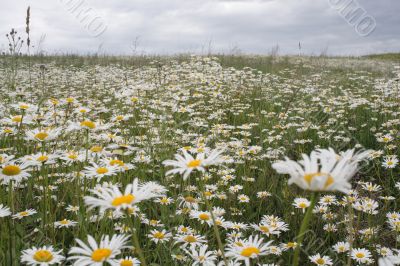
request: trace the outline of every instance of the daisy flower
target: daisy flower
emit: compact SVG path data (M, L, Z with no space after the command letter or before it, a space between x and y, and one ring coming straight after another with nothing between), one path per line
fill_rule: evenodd
M40 248L33 247L22 251L21 260L22 263L29 265L37 265L44 266L56 264L61 264L65 257L59 254L63 251L55 251L52 246L44 246Z
M140 265L140 261L138 259L131 257L125 257L121 259L114 265L117 266L136 266Z
M166 172L166 175L174 174L178 173L182 175L185 181L189 176L192 171L197 170L205 173L205 167L222 163L223 161L221 155L223 151L219 150L215 150L211 151L207 158L205 153L198 153L195 158L185 150L182 150L183 156L179 154L175 154L175 160L166 160L162 163L166 166L170 166L174 167L174 168Z
M194 246L190 247L190 251L186 250L184 251L192 258L193 262L192 266L202 265L203 266L216 266L215 262L217 258L217 257L213 251L209 251L208 249L208 245L201 245L201 246L197 248Z
M145 200L158 197L162 197L166 190L164 187L157 184L153 182L149 182L140 184L137 178L135 178L132 184L127 185L123 193L120 190L115 184L110 188L104 188L100 190L90 190L97 197L87 196L84 197L85 204L89 206L89 210L98 207L99 207L101 213L108 209L120 210L129 208L133 207L133 205Z
M286 158L286 161L278 161L271 166L280 174L290 174L289 185L294 183L303 189L314 191L340 191L346 194L351 188L350 179L354 176L358 169L358 163L368 157L369 152L354 153L354 149L346 151L340 155L336 154L332 149L326 150L320 150L311 152L310 156L303 154L303 160L296 162Z
M151 230L148 236L151 240L157 244L159 242L161 243L169 241L169 240L172 236L172 234L163 229L164 230L158 231L160 230Z
M62 219L64 220L54 222L54 226L57 228L61 228L66 227L66 228L71 227L73 227L77 225L77 222L65 219Z
M326 256L321 256L318 252L318 254L311 256L309 256L310 261L315 264L318 265L324 266L329 265L333 265L332 259L330 257Z
M56 139L59 135L61 130L59 129L39 129L37 128L26 132L26 139L29 140L43 142L52 140Z
M13 216L12 215L13 219L21 219L25 217L27 217L33 215L37 213L37 211L33 209L29 209L15 214Z
M22 163L18 163L15 161L10 161L5 164L1 165L0 172L0 179L3 184L8 184L10 180L11 181L15 181L17 183L21 182L24 179L28 179L26 178L30 177L30 173L28 173L29 168L30 164L26 162Z
M351 258L357 261L358 263L363 264L368 264L372 262L373 261L371 252L366 249L362 248L353 248L351 254Z
M187 234L178 235L173 239L177 242L175 243L182 243L181 247L184 248L186 248L189 244L192 248L192 246L201 246L202 244L207 242L207 241L204 236L192 234L191 233Z
M263 239L256 235L255 237L251 236L246 240L242 240L240 245L231 244L226 251L226 256L231 257L238 261L244 261L245 265L248 266L250 265L250 260L253 259L259 258L260 256L264 256L268 254L269 247L272 241L266 242L268 243L263 243Z
M93 162L92 161L92 166L87 166L83 172L84 175L89 178L96 178L98 182L99 181L104 177L108 176L112 176L116 174L117 174L118 170L116 166L103 165L99 165Z
M305 210L305 209L309 207L311 203L310 202L308 199L304 198L296 198L294 201L293 206L294 206L299 209L301 209L304 214Z
M382 166L388 169L391 169L396 167L399 161L400 160L398 160L396 155L391 155L393 156L386 156L383 161Z
M87 236L88 245L79 239L75 239L79 246L75 247L72 247L68 253L72 255L67 259L74 261L73 265L78 266L83 266L87 265L96 266L102 266L104 262L114 265L118 263L118 261L115 257L120 254L122 249L130 248L127 244L129 237L124 235L115 235L110 239L108 235L102 236L99 245L91 235Z

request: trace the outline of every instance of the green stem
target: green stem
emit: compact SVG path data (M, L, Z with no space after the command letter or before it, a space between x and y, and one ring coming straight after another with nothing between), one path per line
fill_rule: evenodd
M298 266L299 264L299 257L301 249L301 245L308 227L310 219L312 215L312 212L317 201L318 197L318 192L314 192L312 195L311 199L311 203L307 210L307 211L303 219L297 238L297 247L295 250L293 262L293 266Z
M132 231L132 238L134 245L135 251L138 255L142 266L147 266L146 260L142 250L140 247L139 239L138 238L137 234L136 227L133 222L128 211L127 210L126 215L128 220L128 224L130 227Z

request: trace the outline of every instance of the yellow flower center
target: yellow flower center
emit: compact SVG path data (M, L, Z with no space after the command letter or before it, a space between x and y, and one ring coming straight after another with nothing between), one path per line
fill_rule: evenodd
M187 236L183 239L187 242L192 243L197 242L196 236L195 238L193 235L189 235Z
M68 155L68 158L72 160L78 159L76 158L79 157L75 154L72 154Z
M110 161L110 165L115 166L113 165L124 166L124 162L120 160L116 159L114 159Z
M258 255L260 252L260 250L258 248L254 247L247 247L242 250L241 255L245 257L250 257L254 255Z
M131 194L129 194L115 198L114 199L112 202L112 205L115 207L119 206L123 204L130 204L135 200L135 196Z
M205 191L204 194L204 196L208 197L212 196L212 193L208 191Z
M201 164L201 160L197 159L193 160L188 163L187 164L188 167L191 168L199 167Z
M69 103L73 103L74 102L74 98L70 97L69 97L65 100Z
M326 181L324 185L324 189L325 189L334 183L335 179L334 181L333 177L328 174L319 172L316 173L308 174L307 174L303 177L306 182L307 182L310 186L313 179L316 178L327 176L327 177Z
M37 250L33 256L33 259L38 262L49 262L53 260L53 256L51 252L47 250Z
M287 245L287 247L292 248L296 246L296 243L292 242L288 242Z
M205 213L202 213L199 215L199 219L204 220L209 220L210 216L209 215Z
M19 116L14 116L12 119L12 121L18 123L22 122L22 116L18 115Z
M269 227L265 226L260 226L260 230L265 233L269 233L270 231Z
M69 224L69 221L65 219L64 218L61 222L60 220L60 224L66 225Z
M133 262L129 260L123 260L120 262L120 266L133 266Z
M44 162L48 160L49 158L49 157L45 155L42 155L38 157L37 160L37 161L42 162Z
M21 104L20 103L19 108L25 110L29 108L29 106L25 104Z
M107 168L103 167L100 167L96 169L96 173L99 174L106 174L109 170Z
M356 257L359 258L364 258L365 256L365 254L363 253L356 253Z
M3 131L3 132L8 134L13 132L13 130L9 128L5 128Z
M119 114L116 118L117 121L120 121L124 119L124 116L120 115Z
M154 233L153 236L155 238L159 239L163 239L165 235L164 233L158 231Z
M318 258L316 261L317 264L320 265L324 265L325 264L325 260L322 258Z
M44 132L40 132L38 133L34 136L34 137L39 140L43 141L44 140L49 136L48 133Z
M90 150L93 152L98 153L96 152L100 152L104 149L100 146L93 146Z
M28 212L24 211L22 212L20 212L19 215L22 216L27 216L30 214Z
M188 197L185 197L185 201L191 203L195 203L196 201L196 199L190 196L186 196Z
M110 249L104 248L100 248L102 249L98 249L94 250L91 257L93 261L97 262L101 262L105 260L111 256L112 252Z
M90 129L94 129L96 126L97 125L93 122L89 120L84 120L86 121L83 121L79 124L83 127L86 127Z
M301 202L300 204L299 202L299 206L298 204L299 208L304 208L302 209L307 208L307 204L305 202Z
M19 166L15 165L8 165L4 167L3 166L2 173L5 175L9 176L13 176L17 175L21 172L21 168Z

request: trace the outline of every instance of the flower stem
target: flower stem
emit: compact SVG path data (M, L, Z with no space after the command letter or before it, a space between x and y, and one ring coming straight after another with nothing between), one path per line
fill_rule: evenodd
M133 220L130 216L129 212L127 210L126 214L128 222L128 227L129 225L132 231L132 238L134 245L135 251L138 255L142 266L147 266L146 260L142 250L140 247L139 239L138 238L137 234L136 227L133 222Z
M301 249L301 245L308 227L310 219L312 215L312 212L317 201L318 197L318 192L314 192L312 195L311 199L311 203L307 210L307 211L303 219L297 238L298 245L297 246L294 253L293 266L298 266L299 264L299 257Z

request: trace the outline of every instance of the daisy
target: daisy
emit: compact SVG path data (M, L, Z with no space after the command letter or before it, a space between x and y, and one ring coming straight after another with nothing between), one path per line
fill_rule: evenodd
M132 184L127 185L123 194L120 190L115 184L110 188L104 188L100 190L90 190L97 197L87 196L84 197L85 204L89 206L89 210L98 207L100 208L100 213L104 213L104 211L108 209L119 210L125 209L133 207L133 205L145 200L158 197L162 197L166 190L164 187L157 184L153 182L149 182L140 184L137 178L135 178Z
M104 177L108 176L112 176L118 173L118 168L115 166L99 165L93 162L92 161L92 166L87 166L83 172L84 175L89 178L96 178L98 182L99 181Z
M172 236L172 234L163 229L164 230L158 231L160 230L151 230L149 235L148 236L151 240L157 244L159 242L161 243L169 241L169 240Z
M391 155L393 156L386 156L383 161L382 166L388 169L391 169L396 167L399 161L400 160L398 160L396 155Z
M125 162L115 157L109 157L111 158L106 158L102 159L102 164L110 166L115 167L120 171L124 171L134 169L134 165L129 163L125 163Z
M332 149L327 150L319 150L311 152L310 156L303 154L303 160L296 162L286 158L286 161L278 161L271 166L280 174L288 174L292 177L288 180L289 184L296 183L301 189L316 191L340 191L346 194L351 188L349 181L358 170L358 162L368 157L368 152L354 153L354 149L346 151L340 155L336 154Z
M194 262L193 262L192 266L202 265L203 266L216 266L215 262L217 258L217 257L213 251L208 251L208 245L201 245L198 249L194 246L191 246L189 251L185 250L186 253L191 257Z
M37 128L26 132L26 139L29 140L43 142L52 140L56 139L59 135L61 130L59 129L39 129Z
M89 246L79 239L75 239L79 246L70 248L69 254L73 254L67 260L73 260L75 266L82 266L86 265L97 266L102 266L104 261L105 262L118 265L118 261L115 257L120 254L122 249L130 248L127 244L129 237L124 235L115 235L110 239L108 235L102 236L99 245L91 235L87 235L87 239Z
M75 162L81 162L85 161L86 157L84 152L67 151L62 153L61 154L59 158L64 161L68 164Z
M311 256L309 256L310 261L315 264L318 265L324 266L329 265L333 265L333 263L329 256L321 256L318 252L318 254Z
M266 242L268 243L263 243L263 238L259 238L257 234L255 237L251 236L246 240L242 240L240 245L231 244L226 251L226 256L231 257L238 261L244 261L245 265L248 266L250 265L250 260L255 259L261 256L264 256L268 254L268 248L273 241Z
M40 248L33 247L22 251L21 259L21 263L22 262L28 265L37 265L44 266L56 264L61 264L65 257L59 254L63 251L55 251L52 246L44 246Z
M26 162L22 163L18 163L15 161L10 161L5 164L1 165L0 174L0 179L1 183L6 184L7 184L11 181L15 181L17 183L21 182L21 181L30 177L30 173L28 173L29 167L29 163Z
M304 198L296 198L294 201L293 206L294 206L299 209L301 209L304 214L305 210L305 209L309 207L311 203L310 202L308 199Z
M206 223L210 224L212 221L211 213L210 212L206 212L194 210L193 209L190 213L190 217L193 219L197 219L202 224Z
M27 217L33 215L37 213L37 211L33 209L29 209L15 214L13 216L12 215L13 219L21 219L25 217Z
M223 151L215 150L211 151L207 158L205 153L198 153L195 158L185 150L182 150L183 156L179 154L175 154L175 160L167 160L162 163L166 166L170 166L174 167L174 168L166 172L166 175L174 174L178 173L183 175L183 179L186 180L192 171L197 170L205 173L205 167L222 163L223 161L221 155Z
M66 227L66 228L71 227L73 227L77 225L77 222L65 219L62 219L64 220L54 222L54 226L57 228L61 228Z
M138 259L131 257L125 257L121 259L114 265L117 266L136 266L140 265L140 261Z
M31 166L38 166L54 164L56 163L56 159L58 158L58 155L54 154L42 153L36 153L38 154L30 155L25 157L26 162Z
M0 204L0 218L6 217L11 215L11 212L9 207L5 206L2 204Z
M357 261L358 263L365 264L371 263L373 261L371 257L373 257L372 256L371 252L366 249L362 248L353 248L351 254L351 258Z
M174 239L176 242L177 243L182 243L181 247L184 248L186 248L189 244L191 247L196 246L200 246L205 243L207 242L207 241L204 236L192 234L190 233L188 234L183 234L175 236Z

